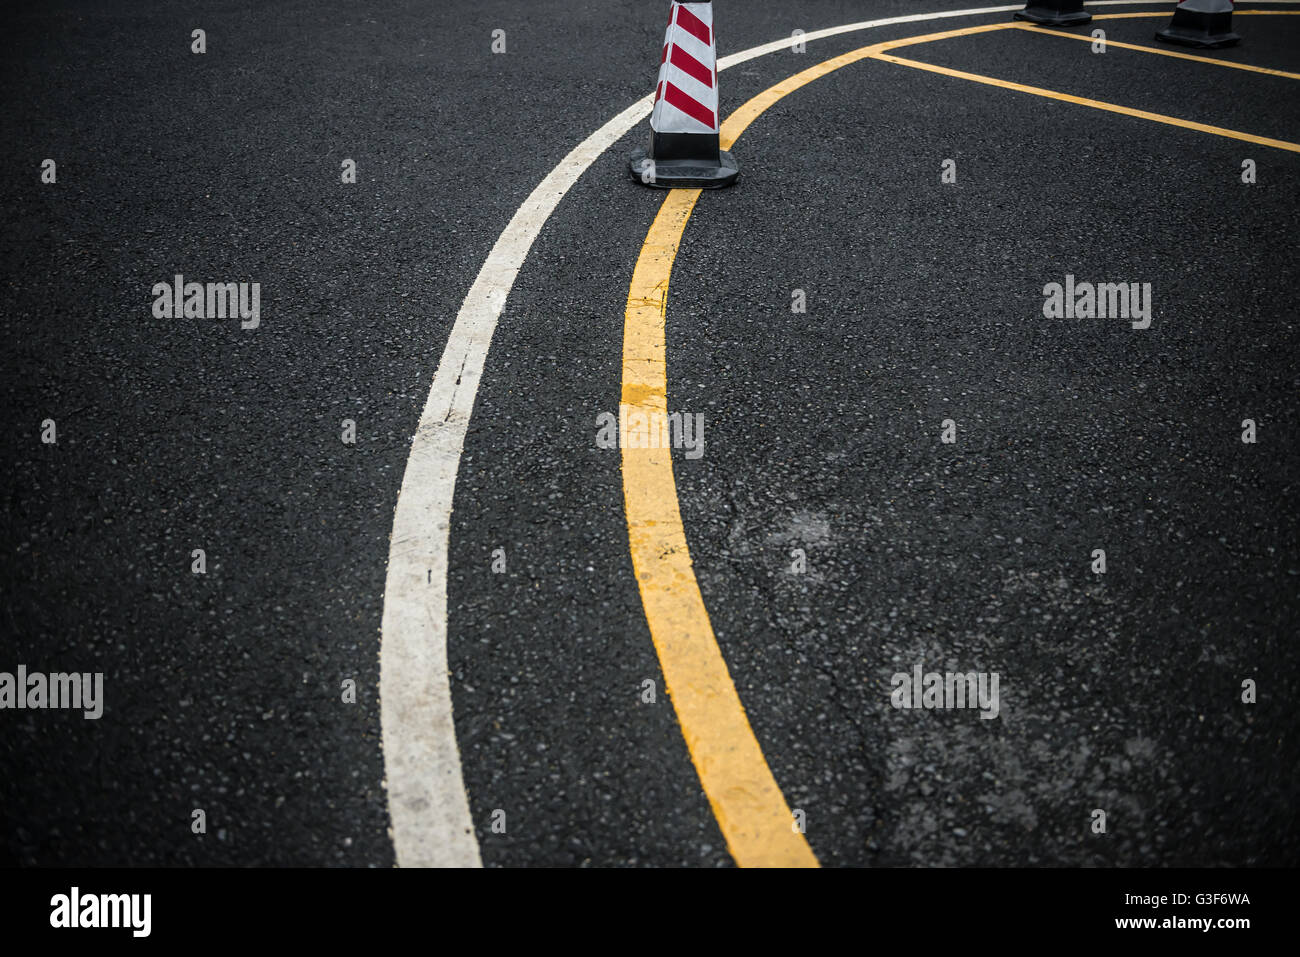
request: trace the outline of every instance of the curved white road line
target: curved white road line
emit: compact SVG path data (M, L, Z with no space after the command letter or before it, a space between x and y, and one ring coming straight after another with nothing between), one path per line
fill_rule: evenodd
M445 346L413 441L395 512L388 564L382 625L380 683L382 738L393 843L398 866L482 866L463 781L453 719L446 650L446 599L449 523L460 456L492 336L513 283L544 223L579 177L603 152L650 115L652 94L632 104L582 142L559 163L522 204L496 242L463 303ZM809 41L885 26L1021 10L1024 3L891 17L808 32L802 39ZM718 59L719 71L791 46L790 36ZM1099 0L1091 6L1169 4L1169 0ZM1277 3L1294 3L1300 0L1262 0Z

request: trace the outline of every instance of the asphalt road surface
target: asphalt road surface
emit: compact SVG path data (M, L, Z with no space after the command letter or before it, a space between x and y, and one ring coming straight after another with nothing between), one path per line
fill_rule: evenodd
M1300 6L1239 4L1240 47L1194 54L1274 73L1151 53L1171 3L1097 7L1110 46L1013 29L969 32L891 51L944 72L867 57L776 99L735 143L740 183L700 197L675 256L666 310L667 406L705 421L703 456L672 452L676 496L703 607L765 764L822 866L1297 865L1300 534L1296 301L1300 231ZM0 861L22 865L392 865L397 862L386 778L380 673L390 536L417 425L459 310L515 211L570 150L652 89L667 3L325 2L47 3L8 10L0 43L4 509L0 524L0 671L103 673L103 714L7 708L0 715ZM446 548L445 648L461 775L477 852L484 866L733 866L736 855L692 753L708 743L682 731L686 685L669 689L630 547L623 456L597 443L597 416L620 411L629 285L665 196L628 176L627 155L647 137L644 120L593 160L541 229L500 312L464 439ZM970 0L717 0L718 56L848 23L972 8ZM869 44L1011 21L1006 11L856 29L749 59L719 73L722 117L798 71ZM261 320L155 316L155 282L258 282ZM916 670L999 676L997 710L895 708L894 676ZM1068 280L1149 287L1150 320L1045 317L1046 286ZM1127 108L1120 112L953 75L958 72Z

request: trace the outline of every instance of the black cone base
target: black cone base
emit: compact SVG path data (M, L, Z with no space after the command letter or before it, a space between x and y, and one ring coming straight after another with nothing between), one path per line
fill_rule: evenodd
M646 185L665 189L680 188L720 188L732 185L739 175L738 165L730 153L725 151L718 152L716 161L706 158L668 159L651 159L645 149L639 149L632 153L630 159L630 171L633 179ZM647 169L646 162L652 162L654 167Z
M1025 9L1014 14L1014 19L1023 20L1047 26L1073 26L1089 22L1093 15L1083 10L1083 0L1041 0L1041 2L1031 2L1026 5Z
M1220 48L1234 45L1240 42L1240 37L1231 30L1231 5L1221 0L1190 0L1175 9L1172 23L1169 27L1156 33L1156 39L1166 42L1200 48Z

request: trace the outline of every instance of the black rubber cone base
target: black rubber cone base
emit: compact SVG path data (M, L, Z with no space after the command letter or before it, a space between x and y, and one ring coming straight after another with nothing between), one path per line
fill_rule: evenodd
M667 189L678 188L721 188L733 185L739 174L738 165L729 152L719 150L717 163L707 159L666 159L652 160L643 148L632 153L630 159L630 173L635 180L649 186ZM647 162L653 162L653 168L647 169Z
M1241 38L1231 30L1231 4L1222 9L1222 4L1216 0L1197 2L1193 1L1176 7L1171 25L1155 34L1156 39L1169 43L1206 49L1228 47L1239 43Z
M1025 9L1014 14L1014 19L1029 21L1040 25L1069 27L1089 22L1092 18L1091 14L1083 10L1083 0L1048 0L1048 2L1028 3Z

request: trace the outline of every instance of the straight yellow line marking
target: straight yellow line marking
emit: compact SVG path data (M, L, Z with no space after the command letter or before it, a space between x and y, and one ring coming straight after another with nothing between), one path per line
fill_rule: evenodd
M675 485L670 448L622 448L623 485L631 555L650 631L688 750L732 856L739 866L819 866L804 836L793 827L794 819L756 740L718 645L694 574ZM633 273L625 312L622 400L630 427L635 416L667 416L666 309L670 274L684 231L702 191L698 189L670 190L647 235ZM1300 151L1300 145L1284 143L898 58L887 54L890 49L1015 27L1001 22L884 42L845 53L794 75L751 99L730 116L719 131L722 148L729 149L758 116L785 96L841 67L871 57L1176 125ZM1093 19L1113 19L1161 14L1117 14Z
M1113 47L1205 63L1262 74L1300 80L1300 74L1221 59L1179 52L1167 49L1133 44L1107 39L1105 43L1107 48ZM1071 33L1047 29L1024 23L1015 23L1016 27L1021 30L1044 35L1068 38L1091 43L1095 42L1091 35Z
M1268 138L1179 118L1021 84L894 56L886 53L872 53L873 58L901 65L1011 90L1040 96L1151 121L1294 152L1300 152L1300 144Z

